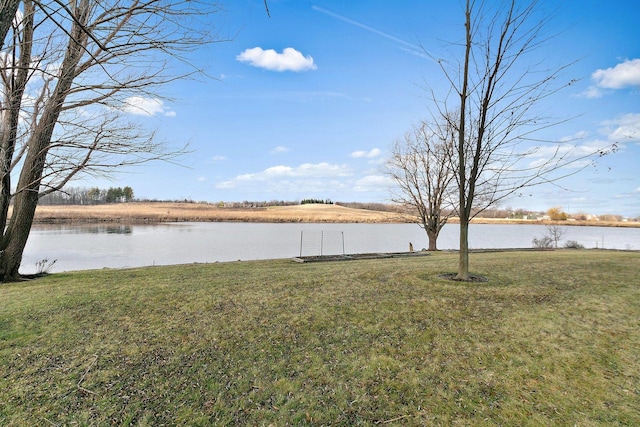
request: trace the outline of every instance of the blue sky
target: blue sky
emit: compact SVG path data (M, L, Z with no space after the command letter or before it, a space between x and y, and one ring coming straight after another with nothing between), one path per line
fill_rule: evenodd
M423 54L425 50L435 57L447 56L450 44L463 38L463 1L395 0L344 1L268 0L271 17L266 16L263 0L235 0L223 2L223 11L208 18L213 29L230 41L209 45L194 54L194 64L205 66L212 79L174 83L164 90L174 101L150 101L137 117L145 127L158 130L158 137L176 145L188 142L191 152L180 160L181 165L158 163L144 165L108 181L85 180L74 185L107 187L130 185L138 198L187 199L196 201L293 200L316 198L347 202L388 202L391 196L387 180L381 170L392 144L419 122L429 117L428 87L439 93L446 88L446 82L436 63ZM558 141L579 135L578 145L589 147L618 141L618 150L557 186L542 186L502 203L502 207L543 210L560 205L566 212L611 213L640 217L640 5L634 0L605 2L596 0L543 1L544 6L553 16L548 31L557 34L543 54L545 63L558 64L578 61L562 76L580 81L541 106L546 112L561 118L576 117L548 131L547 137Z

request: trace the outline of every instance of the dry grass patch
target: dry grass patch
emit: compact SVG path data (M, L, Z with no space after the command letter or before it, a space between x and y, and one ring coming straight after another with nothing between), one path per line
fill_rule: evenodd
M394 213L349 208L336 205L310 204L278 207L256 208L227 208L206 204L184 203L139 203L127 203L83 206L79 205L61 206L38 206L36 213L36 221L48 223L61 222L182 222L186 221L195 222L222 221L257 222L334 222L351 223L355 222L376 223L405 222L406 218Z
M325 263L299 264L286 260L227 263L57 274L36 281L0 286L0 425L176 425L536 425L640 425L640 363L640 279L636 276L640 253L603 251L472 253L473 272L490 278L485 283L457 283L437 277L456 268L457 255L441 253L428 257Z

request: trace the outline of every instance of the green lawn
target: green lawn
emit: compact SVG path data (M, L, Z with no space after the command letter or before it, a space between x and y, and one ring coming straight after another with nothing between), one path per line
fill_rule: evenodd
M439 278L440 274L455 271L458 254L440 253L427 257L302 264L287 260L243 262L54 274L32 282L0 285L0 425L376 425L576 425L581 426L640 425L640 252L564 251L471 254L472 272L489 277L486 283L456 283Z

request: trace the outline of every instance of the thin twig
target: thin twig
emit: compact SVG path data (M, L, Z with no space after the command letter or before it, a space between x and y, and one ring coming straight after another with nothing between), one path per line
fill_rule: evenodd
M57 424L50 420L44 417L41 417L43 420L54 426L58 427L60 425L58 424Z
M91 369L96 363L98 359L98 355L94 355L94 359L85 371L81 378L80 379L77 384L77 389L84 391L91 394L97 395L98 394L94 392L85 388L81 385L87 375Z
M266 11L268 17L270 18L270 13L269 8L267 2L267 0L264 0L264 3Z
M375 423L377 424L387 424L406 418L411 416L413 415L407 414L394 418L383 421L379 421Z

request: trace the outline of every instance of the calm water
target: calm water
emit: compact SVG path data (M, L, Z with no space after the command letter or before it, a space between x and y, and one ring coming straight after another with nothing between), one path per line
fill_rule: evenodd
M141 266L283 258L307 255L346 253L395 252L407 251L411 241L416 251L428 245L425 232L415 224L312 224L306 223L284 224L262 223L167 223L155 225L82 225L34 226L23 257L22 274L35 272L37 262L45 259L57 261L51 272L89 269L134 267ZM542 237L548 233L543 225L488 225L472 224L470 230L470 248L529 248L534 237ZM567 226L561 243L573 239L588 248L602 247L611 249L640 250L640 228L578 227ZM439 249L458 249L458 224L449 224L442 229L438 242Z

